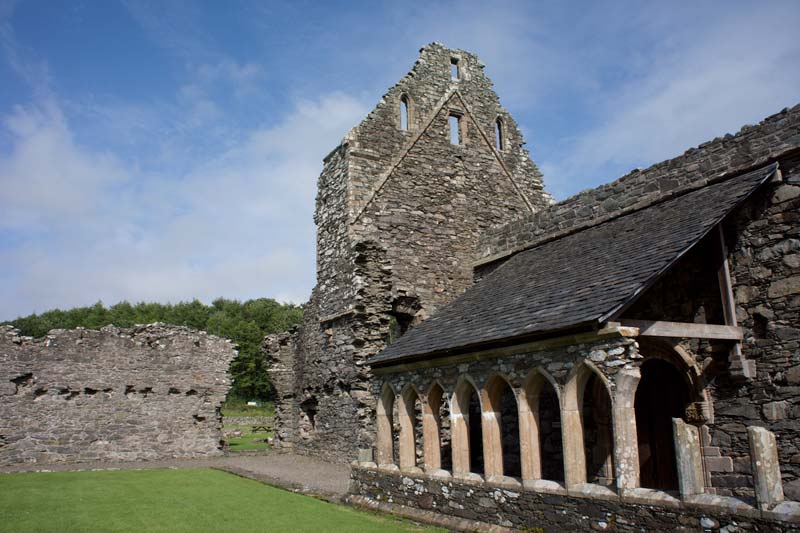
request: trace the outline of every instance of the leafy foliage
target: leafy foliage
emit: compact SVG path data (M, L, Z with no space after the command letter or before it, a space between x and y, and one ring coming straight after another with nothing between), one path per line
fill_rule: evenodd
M128 302L122 302L107 308L100 302L90 307L80 307L67 310L50 310L38 315L34 314L4 323L14 325L24 335L41 337L53 329L71 329L77 327L98 329L109 324L122 327L159 322L175 325L182 325L230 339L239 346L239 354L230 367L234 382L228 399L272 399L274 391L267 378L264 359L260 351L260 345L264 335L285 331L302 320L303 308L292 304L282 304L266 297L243 302L220 298L208 306L197 300L172 304L147 303L143 302L133 305Z

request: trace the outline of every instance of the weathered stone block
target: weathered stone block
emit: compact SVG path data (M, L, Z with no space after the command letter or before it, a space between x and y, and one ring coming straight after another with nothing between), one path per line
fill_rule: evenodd
M784 496L778 458L775 435L764 428L752 426L748 428L748 435L754 480L756 498L760 509L768 509L784 500Z

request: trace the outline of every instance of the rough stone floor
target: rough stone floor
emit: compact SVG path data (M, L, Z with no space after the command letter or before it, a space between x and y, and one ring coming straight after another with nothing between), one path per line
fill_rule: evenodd
M274 452L257 455L242 455L196 459L177 459L141 462L107 462L72 464L58 464L44 465L28 464L0 467L0 473L35 471L67 471L103 469L205 468L209 467L222 469L239 475L295 491L307 493L333 501L340 501L347 494L350 470L350 465L329 463L310 457Z

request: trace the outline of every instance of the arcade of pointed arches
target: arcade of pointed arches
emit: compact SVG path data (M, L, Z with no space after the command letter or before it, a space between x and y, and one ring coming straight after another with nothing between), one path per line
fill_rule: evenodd
M608 378L589 359L576 363L562 387L544 368L534 368L516 385L500 372L491 374L480 387L468 373L460 375L452 391L447 391L437 379L424 390L408 383L399 392L388 382L383 384L377 410L377 438L376 461L379 467L453 475L462 478L478 475L489 481L510 477L533 482L540 480L562 483L568 488L590 483L628 489L643 487L671 491L678 490L677 468L672 431L672 418L699 425L711 420L710 402L699 369L690 356L678 348L655 343L642 345L644 357L635 368L627 367Z

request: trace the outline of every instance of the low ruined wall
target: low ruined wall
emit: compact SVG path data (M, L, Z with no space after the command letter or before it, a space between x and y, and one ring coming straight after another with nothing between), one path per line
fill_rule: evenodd
M0 327L0 464L138 460L215 455L220 453L221 424L220 409L230 385L228 369L236 351L230 341L185 328L155 324L131 329L104 328L100 331L86 330L55 330L41 339L22 337L11 326Z
M388 503L390 509L402 513L403 508L422 509L465 520L494 524L526 531L560 532L565 531L616 531L620 532L661 531L753 531L786 532L798 530L797 516L782 513L780 508L772 512L758 510L748 505L727 498L703 496L692 502L683 502L665 494L644 490L621 497L611 491L601 494L570 492L556 488L546 492L527 489L518 483L501 484L450 479L436 479L424 474L408 474L358 466L352 468L350 492L357 497L356 503L373 507Z

